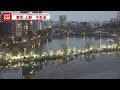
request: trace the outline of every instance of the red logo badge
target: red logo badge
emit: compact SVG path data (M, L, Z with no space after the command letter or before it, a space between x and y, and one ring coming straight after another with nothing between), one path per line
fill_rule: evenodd
M2 21L5 21L10 22L12 19L12 13L8 12L4 12L6 13L2 13Z

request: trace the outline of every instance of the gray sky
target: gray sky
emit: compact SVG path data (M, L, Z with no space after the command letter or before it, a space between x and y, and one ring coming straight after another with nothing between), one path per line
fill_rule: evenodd
M95 21L110 20L112 18L118 17L117 16L117 11L46 11L44 12L49 12L51 16L51 19L57 21L55 20L59 20L59 15L67 15L68 21Z
M70 21L95 21L110 20L112 18L118 17L117 16L117 11L43 11L43 13L50 13L51 17L51 20L56 21L60 20L59 19L59 15L67 15L67 20ZM17 12L17 13L20 11L14 11L12 12Z

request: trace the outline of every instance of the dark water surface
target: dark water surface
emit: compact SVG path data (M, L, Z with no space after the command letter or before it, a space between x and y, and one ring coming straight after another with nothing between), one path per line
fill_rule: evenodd
M107 52L109 53L94 54L88 55L90 56L83 55L75 57L69 58L62 60L57 60L53 62L54 61L39 63L41 62L39 62L19 63L15 65L0 66L0 79L28 79L32 78L39 79L82 79L88 79L90 78L95 79L95 78L102 79L110 79L108 78L115 79L120 79L120 69L119 71L120 65L120 52ZM60 49L62 43L67 42L67 44L70 48L74 47L79 48L84 48L86 44L86 43L90 41L95 43L98 47L101 44L109 44L106 40L107 38L83 37L70 37L66 38L62 37L64 38L55 38L51 41L45 44L36 50L39 52L45 51L49 49L52 50L56 50ZM24 63L27 66L23 66Z

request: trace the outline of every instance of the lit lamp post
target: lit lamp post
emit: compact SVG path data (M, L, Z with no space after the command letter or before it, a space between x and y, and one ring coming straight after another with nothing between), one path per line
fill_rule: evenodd
M26 54L26 48L24 48L24 57Z
M26 39L22 39L23 44L26 45L27 40ZM26 54L26 48L24 46L24 57Z
M38 38L40 38L40 35L38 35Z
M40 47L40 43L38 43L39 48ZM38 38L40 38L40 35L38 35Z
M40 43L38 43L39 48L40 47Z
M8 43L7 42L6 47L8 47Z
M33 44L32 46L32 50L34 48Z
M35 50L35 46L34 44L34 48Z
M31 43L33 43L33 39L35 38L32 38L31 41ZM33 50L34 46L33 44L31 48L32 48Z

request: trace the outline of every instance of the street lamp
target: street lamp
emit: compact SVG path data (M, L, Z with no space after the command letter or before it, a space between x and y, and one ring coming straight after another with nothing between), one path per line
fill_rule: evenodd
M34 50L35 48L35 43L34 45Z
M26 54L26 48L24 48L24 57Z
M38 43L39 48L40 47L40 43Z
M40 35L38 35L38 38L40 38Z
M6 48L8 45L8 43L6 43Z
M32 44L32 50L34 46Z

